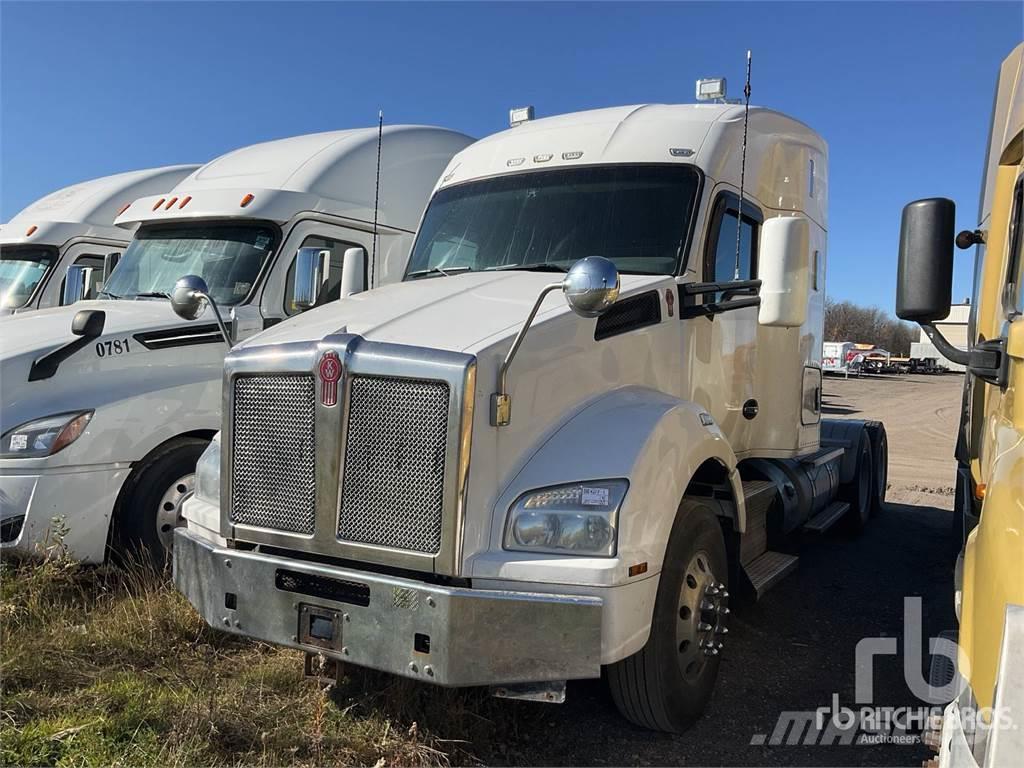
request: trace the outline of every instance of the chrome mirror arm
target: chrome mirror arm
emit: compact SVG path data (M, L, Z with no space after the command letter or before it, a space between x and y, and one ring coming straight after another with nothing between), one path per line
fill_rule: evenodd
M542 289L524 323L517 334L499 369L497 387L497 391L491 395L491 426L506 426L510 421L511 398L507 391L507 376L508 370L520 347L539 309L547 295L556 290L564 290L564 283L554 283L546 286Z

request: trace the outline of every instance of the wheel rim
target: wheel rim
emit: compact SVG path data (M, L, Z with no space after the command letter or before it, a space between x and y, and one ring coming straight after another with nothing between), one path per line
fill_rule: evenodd
M724 624L724 617L730 612L726 604L729 594L724 584L718 581L711 568L711 559L706 551L700 549L692 557L686 568L682 582L676 614L676 637L677 659L680 671L685 678L697 677L709 662L720 654L724 645L722 638L728 631Z
M168 551L172 548L174 529L184 524L184 520L181 515L183 503L192 495L194 489L195 473L189 473L179 478L168 486L158 503L156 514L156 531L163 548Z

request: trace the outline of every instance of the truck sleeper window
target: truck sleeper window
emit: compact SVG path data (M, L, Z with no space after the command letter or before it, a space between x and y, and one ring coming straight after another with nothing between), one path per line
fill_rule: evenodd
M276 246L277 232L268 224L225 224L207 223L144 228L139 230L127 248L104 289L105 294L122 298L170 293L179 277L190 274L197 275L207 282L211 295L218 304L237 304L249 294L263 265Z
M408 275L433 268L474 271L551 264L566 268L582 257L597 255L611 259L623 273L676 274L682 256L699 181L698 172L685 165L610 165L553 169L501 176L465 183L438 191L430 203L409 262Z

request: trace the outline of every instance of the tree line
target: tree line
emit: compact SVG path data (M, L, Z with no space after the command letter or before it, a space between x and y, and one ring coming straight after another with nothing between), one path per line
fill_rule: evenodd
M824 312L824 340L829 341L848 341L873 344L898 356L908 356L911 343L917 340L918 333L915 326L895 319L876 307L862 307L847 301L838 302L826 297Z

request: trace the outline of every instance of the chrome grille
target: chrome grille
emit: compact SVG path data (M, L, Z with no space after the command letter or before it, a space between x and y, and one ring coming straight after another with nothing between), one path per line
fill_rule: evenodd
M449 386L443 382L383 377L355 376L351 381L343 479L338 521L338 538L344 541L376 545L427 553L438 553L441 542L443 494L448 422Z
M313 378L307 375L256 375L236 378L234 382L231 473L231 519L233 523L307 534L314 533L315 505L315 415Z

